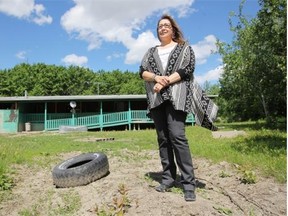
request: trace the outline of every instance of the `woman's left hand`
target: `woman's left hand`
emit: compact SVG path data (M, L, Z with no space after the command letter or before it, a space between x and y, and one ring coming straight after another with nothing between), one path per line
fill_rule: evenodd
M159 83L156 83L153 88L154 92L158 93L165 87Z

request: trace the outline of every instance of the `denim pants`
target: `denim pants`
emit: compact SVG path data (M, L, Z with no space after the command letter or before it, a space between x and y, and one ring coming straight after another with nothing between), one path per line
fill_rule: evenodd
M159 106L155 108L150 110L152 118L154 122L157 133L159 147L159 151L161 162L163 168L162 179L162 184L169 185L173 184L176 179L177 169L174 158L174 154L176 161L178 167L181 174L181 182L183 186L184 190L195 190L195 179L193 167L192 158L189 147L187 139L185 133L185 123L187 114L182 111L175 110L173 106L170 102L164 102Z

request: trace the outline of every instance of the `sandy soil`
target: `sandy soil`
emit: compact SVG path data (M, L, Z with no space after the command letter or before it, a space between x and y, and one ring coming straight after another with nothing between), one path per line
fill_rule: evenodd
M199 158L194 158L195 173L197 180L197 187L196 194L198 199L194 202L185 202L180 188L175 188L170 192L160 193L155 191L154 187L159 184L161 177L161 169L159 157L157 151L148 151L136 153L123 150L122 157L108 156L110 174L100 179L85 186L70 188L56 188L53 183L51 171L56 164L53 164L49 169L25 167L17 167L17 173L22 173L16 175L17 183L12 192L0 205L0 216L29 215L71 215L84 216L99 215L101 211L103 215L110 215L116 215L115 210L112 210L115 200L126 204L126 211L124 215L135 216L139 215L142 216L178 216L198 215L202 216L221 215L237 215L235 216L258 215L275 215L279 216L287 214L286 198L287 194L287 185L275 183L274 179L258 178L257 184L245 184L241 183L240 179L242 175L235 165L224 162L217 164L212 164L208 160ZM63 155L59 155L58 162L70 158L79 154L79 152L75 152ZM121 202L122 195L118 192L121 184L128 190L125 195L128 200ZM225 172L225 176L221 175Z

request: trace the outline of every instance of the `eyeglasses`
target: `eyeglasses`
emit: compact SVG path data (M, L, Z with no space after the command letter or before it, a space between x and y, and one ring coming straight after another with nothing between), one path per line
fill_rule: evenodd
M163 23L165 24L161 24L156 28L159 30L163 28L167 28L171 29L172 28L171 24L167 23Z

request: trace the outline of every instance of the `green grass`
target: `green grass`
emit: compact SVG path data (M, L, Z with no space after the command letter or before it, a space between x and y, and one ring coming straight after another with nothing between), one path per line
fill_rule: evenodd
M192 152L195 157L202 157L210 159L215 163L225 161L239 165L243 171L258 171L263 177L274 177L279 182L284 183L287 179L287 157L286 159L287 147L286 143L287 137L286 132L278 130L268 130L264 128L255 129L255 125L249 123L245 124L239 125L241 130L245 130L248 136L241 136L234 138L229 138L213 139L210 131L197 127L187 130L187 136L189 140ZM231 130L226 124L225 130ZM237 129L233 123L233 130Z
M81 202L80 195L76 192L72 190L71 190L64 192L60 192L56 204L53 205L52 199L56 198L52 196L56 193L50 190L47 195L46 193L43 199L43 197L38 200L38 202L33 205L18 212L19 216L27 216L42 215L43 212L49 212L48 215L59 216L64 216L73 215L79 210L81 206Z
M158 150L155 130L142 130L140 131L114 131L92 132L70 133L56 133L49 132L25 134L0 134L0 177L8 175L12 172L11 165L16 164L38 165L49 167L57 162L61 162L61 158L57 157L60 153L71 152L103 152L109 154L109 156L121 156L121 152L126 149L130 152L131 156L137 159L137 154L143 150ZM187 126L186 131L187 136L193 157L201 157L209 159L216 163L223 161L237 164L241 167L243 171L258 171L262 176L273 177L278 181L282 183L286 182L286 170L287 166L286 151L287 151L286 142L287 137L286 131L276 130L267 130L258 123L248 122L250 123L220 125L221 130L241 129L246 131L248 135L234 138L229 138L213 139L211 131L198 127ZM114 138L114 141L88 142L84 140L88 138Z

